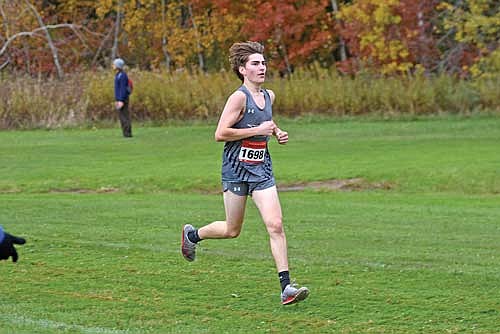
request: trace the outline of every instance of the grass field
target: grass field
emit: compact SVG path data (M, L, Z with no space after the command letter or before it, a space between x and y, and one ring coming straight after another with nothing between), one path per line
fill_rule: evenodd
M119 129L0 132L0 222L8 232L28 238L28 244L18 247L20 262L0 262L0 333L427 333L500 333L500 117L447 117L404 121L346 120L283 120L280 125L290 133L290 142L287 146L270 145L279 186L284 191L289 185L305 184L305 190L281 192L292 277L310 288L311 296L303 303L284 308L279 302L279 286L264 227L251 203L242 234L238 239L202 241L196 262L187 263L179 253L180 229L186 223L201 225L224 217L219 185L221 144L213 141L214 124L164 127L136 127L134 139L121 138ZM306 182L358 178L353 190L308 189Z

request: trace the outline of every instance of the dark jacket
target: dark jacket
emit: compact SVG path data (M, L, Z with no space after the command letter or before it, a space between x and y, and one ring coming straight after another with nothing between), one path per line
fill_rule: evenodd
M116 73L115 78L114 84L115 98L116 101L120 101L125 102L129 97L128 82L128 78L127 74L123 71L122 72L121 70Z

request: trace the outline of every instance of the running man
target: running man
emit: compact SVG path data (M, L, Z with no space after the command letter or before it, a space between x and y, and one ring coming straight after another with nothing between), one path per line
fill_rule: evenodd
M275 136L279 144L286 144L288 140L288 133L278 128L272 119L272 107L275 97L273 91L260 88L265 81L266 69L266 61L263 55L264 47L256 42L234 43L230 49L230 62L232 69L243 83L228 99L219 120L215 135L215 140L225 142L222 161L222 181L226 220L213 222L198 229L188 224L183 226L181 251L186 260L195 261L196 244L205 239L225 239L238 237L241 231L244 218L247 196L251 196L258 209L269 234L271 251L275 261L281 286L281 301L284 306L304 300L309 295L309 289L290 283L286 238L282 222L282 212L273 172L271 159L267 145L270 137Z

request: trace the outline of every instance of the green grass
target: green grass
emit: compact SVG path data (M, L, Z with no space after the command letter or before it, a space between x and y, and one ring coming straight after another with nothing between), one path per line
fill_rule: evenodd
M238 239L202 241L196 262L185 262L179 252L180 227L185 223L204 224L223 217L223 203L218 192L221 145L213 142L213 126L138 127L132 140L122 139L118 129L0 132L0 223L11 233L25 236L29 243L19 247L19 263L0 262L0 333L395 333L497 333L500 314L500 196L500 118L456 118L452 117L411 121L331 120L314 121L283 120L280 125L290 132L291 142L286 146L271 145L276 176L281 186L306 181L362 177L366 183L386 182L392 186L389 190L337 191L307 189L301 192L281 192L292 276L312 290L308 301L288 308L279 305L279 287L265 229L252 203L248 209L243 233Z
M500 118L442 118L437 120L395 121L325 121L317 122L284 121L283 127L290 131L291 141L286 147L271 143L271 149L279 182L286 183L355 177L362 177L370 181L388 181L401 192L423 192L500 193L500 151L497 146L500 139ZM119 130L113 129L0 132L1 163L0 168L0 192L42 192L76 190L104 191L109 188L135 193L144 193L177 190L218 190L222 144L213 142L214 124L205 126L142 127L135 130L136 137L128 141L120 137Z

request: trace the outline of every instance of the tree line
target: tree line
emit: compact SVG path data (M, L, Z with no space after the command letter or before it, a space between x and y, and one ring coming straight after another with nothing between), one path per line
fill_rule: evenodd
M426 0L303 0L248 1L214 0L171 1L161 0L0 0L0 70L7 73L63 77L69 72L109 67L112 59L122 56L129 65L143 70L216 72L227 68L227 50L234 41L257 40L265 45L270 67L285 76L300 68L315 66L337 69L340 73L353 74L372 69L382 74L447 73L462 77L486 75L492 71L500 71L500 54L498 47L500 32L500 2L493 0L452 0L448 1Z

